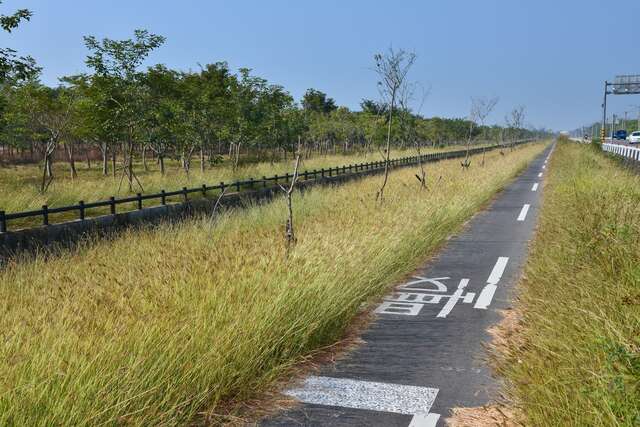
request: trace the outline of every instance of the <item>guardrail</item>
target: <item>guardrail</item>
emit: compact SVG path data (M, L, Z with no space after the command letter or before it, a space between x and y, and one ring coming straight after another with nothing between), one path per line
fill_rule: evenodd
M618 155L624 157L629 158L633 160L640 161L640 148L633 147L619 144L605 143L601 145L603 151Z
M208 185L204 184L198 187L190 188L184 187L180 190L170 191L161 190L159 193L149 194L138 193L134 196L119 198L111 197L107 200L91 202L80 201L75 205L52 207L43 204L42 209L10 213L0 210L0 233L7 233L9 229L9 222L13 220L37 217L41 217L41 222L44 227L50 225L50 215L69 212L76 212L78 220L86 220L88 209L104 208L109 207L109 215L116 215L118 211L118 205L135 203L137 210L144 210L143 201L159 201L160 205L166 205L169 197L179 196L183 199L182 203L189 203L189 194L198 194L205 198L212 196L217 197L228 189L234 189L233 193L226 192L225 196L267 187L288 183L294 177L290 172L283 175L264 176L260 179L249 178L248 180L240 180L229 183L221 182L217 185ZM299 173L299 180L304 181L321 180L336 176L357 174L384 170L385 164L384 160L366 163L352 164L336 167L308 170ZM462 157L466 155L467 149L427 154L420 156L411 156L390 160L390 168L394 168L414 165L420 162L432 162L446 159ZM509 147L503 143L489 146L470 149L470 154L476 154L502 147ZM513 146L533 141L528 139L512 142Z

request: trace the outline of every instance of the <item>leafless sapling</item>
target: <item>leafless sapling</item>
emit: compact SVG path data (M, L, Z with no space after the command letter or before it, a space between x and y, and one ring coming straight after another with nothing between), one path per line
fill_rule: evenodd
M390 152L392 121L398 93L404 82L409 71L415 60L416 55L405 51L401 49L397 51L390 47L386 53L379 53L374 56L375 64L375 71L379 76L378 87L380 94L388 108L387 134L385 148L383 153L384 161L384 177L381 186L376 195L376 199L382 202L386 185L388 181L390 162Z
M300 161L300 153L297 153L293 177L292 178L288 189L281 185L279 185L281 190L284 192L287 201L288 217L285 227L285 239L287 246L287 252L294 243L295 245L296 239L294 229L293 217L292 204L292 194L299 176L298 173Z

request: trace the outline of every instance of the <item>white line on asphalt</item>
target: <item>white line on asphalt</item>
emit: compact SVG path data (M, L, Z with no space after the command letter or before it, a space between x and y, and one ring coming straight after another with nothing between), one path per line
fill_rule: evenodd
M414 415L408 427L435 427L441 415L433 413L425 414L420 414Z
M509 259L508 257L499 257L490 274L487 280L487 283L492 284L497 284L500 280L503 274Z
M543 173L541 171L538 175L538 177L542 177Z
M305 381L303 387L287 390L286 394L306 403L377 411L411 415L422 415L426 417L437 396L439 389L434 388L374 382L337 378L310 376ZM428 426L430 424L416 424Z
M503 274L509 259L508 257L499 257L491 272L489 277L487 280L487 285L484 287L475 303L474 308L481 309L487 309L491 302L497 288L496 284L499 282Z
M524 221L525 219L530 206L529 204L524 204L517 219L519 221Z
M448 300L444 307L441 310L436 317L445 318L451 311L455 306L460 298L464 290L469 282L469 279L461 279L457 289Z
M543 164L542 169L545 169L546 167L546 165L544 165Z
M537 191L539 183L538 185L538 183L534 183L531 189L531 191L535 192L536 191Z

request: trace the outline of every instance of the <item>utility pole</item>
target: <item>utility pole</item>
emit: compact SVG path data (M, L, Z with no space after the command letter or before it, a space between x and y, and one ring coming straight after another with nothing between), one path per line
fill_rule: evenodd
M625 111L624 114L624 130L627 131L627 111Z
M612 116L611 132L610 137L611 137L611 141L613 142L613 138L615 131L616 116L614 113Z
M604 86L604 91L602 107L603 111L602 121L602 125L600 135L600 142L602 145L605 141L606 129L607 97L607 93L608 83L605 79Z

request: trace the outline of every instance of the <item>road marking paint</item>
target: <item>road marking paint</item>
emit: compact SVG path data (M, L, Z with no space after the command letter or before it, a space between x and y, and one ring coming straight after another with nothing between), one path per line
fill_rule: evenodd
M377 314L389 314L404 315L415 316L419 314L424 305L420 303L406 303L402 302L384 301L374 312Z
M337 378L311 376L306 378L302 387L290 389L284 393L305 403L360 409L411 415L422 415L426 419L440 389L434 388L394 384ZM415 424L419 426L429 426L429 424Z
M524 221L525 219L530 206L529 204L524 204L517 219L519 221Z
M538 183L534 183L531 189L532 193L533 192L537 191L539 183L538 185Z
M441 310L436 317L442 318L446 318L446 317L457 303L459 299L463 298L462 294L469 282L469 279L461 279L457 289L451 296L447 302Z
M435 427L441 415L433 413L425 414L418 414L413 417L408 427Z
M542 169L545 169L546 167L546 165L544 165L543 164Z
M475 303L474 308L479 309L486 309L490 304L497 289L497 285L489 284L484 287Z
M490 274L487 280L487 283L492 284L497 284L500 280L503 274L507 264L509 260L509 257L499 257Z
M541 171L538 175L538 177L542 177L543 173Z
M497 289L497 284L500 280L504 272L509 259L508 257L499 257L490 274L487 280L487 285L484 287L475 303L474 308L481 309L487 309L491 302Z

